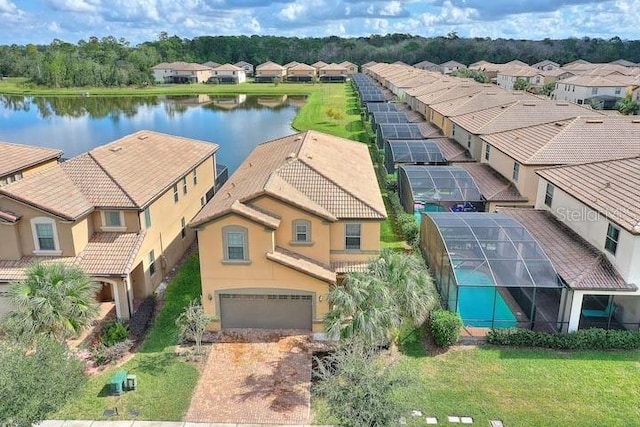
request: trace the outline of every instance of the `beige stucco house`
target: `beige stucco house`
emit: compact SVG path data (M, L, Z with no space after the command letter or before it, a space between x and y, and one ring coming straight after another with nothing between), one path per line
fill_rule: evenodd
M339 283L341 274L364 268L368 262L379 254L380 225L386 214L367 146L360 143L312 131L308 131L261 144L251 153L229 180L189 225L197 229L204 305L206 313L214 317L210 329L241 328L290 328L323 332L324 316L328 311L327 292Z
M287 68L287 72L286 79L289 82L311 82L315 80L316 76L316 68L310 65L302 63L297 63L297 64Z
M318 74L321 82L341 82L346 80L348 71L346 66L334 63L332 63L320 68Z
M0 142L0 186L14 182L50 166L57 164L62 154L61 150L18 144L4 142Z
M213 68L210 66L194 63L181 62L161 63L152 67L155 83L205 83L213 74Z
M348 61L344 61L338 64L339 65L345 67L347 71L347 75L351 76L354 74L358 73L358 66Z
M235 84L244 83L246 80L246 75L244 69L240 67L227 63L213 69L213 74L212 78L221 83L230 83Z
M286 77L287 69L280 65L270 61L264 63L257 66L255 70L255 76L254 81L257 83L266 82L283 81Z
M186 226L214 192L217 144L146 131L140 131L47 168L0 188L0 286L5 287L11 282L22 279L26 268L35 261L75 264L103 286L98 297L102 301L113 301L118 318L128 318L134 310L135 302L152 294L165 275L181 258L195 238L195 233Z

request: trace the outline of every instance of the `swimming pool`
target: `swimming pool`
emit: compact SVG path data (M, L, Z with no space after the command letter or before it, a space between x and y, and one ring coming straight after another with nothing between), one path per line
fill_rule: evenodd
M416 203L414 206L414 215L417 222L419 225L421 222L421 216L423 212L445 212L446 208L442 206L437 204L433 204L429 203L423 206L421 203Z
M456 274L458 281L458 305L457 310L466 326L502 328L517 327L517 319L504 299L493 283L491 278L484 273L479 271L463 269L457 269ZM474 285L467 287L466 283Z

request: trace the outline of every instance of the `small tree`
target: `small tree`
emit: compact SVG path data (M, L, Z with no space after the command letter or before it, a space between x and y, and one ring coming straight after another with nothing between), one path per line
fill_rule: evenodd
M372 262L367 273L351 273L341 285L331 290L328 296L328 302L332 308L326 318L328 335L334 338L349 338L356 337L373 344L388 343L402 329L421 325L427 318L436 301L436 292L431 278L422 259L418 256L385 250L378 259Z
M9 290L9 295L15 308L7 320L7 325L10 332L14 337L20 340L28 340L39 334L46 334L61 340L76 336L92 324L98 313L98 306L95 296L98 290L99 285L91 281L85 273L77 267L60 263L45 264L37 263L29 267L24 280L14 283Z
M84 364L68 352L64 345L44 336L39 336L34 345L28 347L19 343L0 342L0 410L0 426L20 426L28 427L47 418L51 413L57 410L82 387L86 379L84 371Z
M199 301L196 299L191 301L181 314L180 314L176 320L176 324L178 329L179 338L183 341L191 341L195 342L197 354L201 354L201 348L202 338L207 327L211 320L210 316L205 313L203 307Z
M514 90L519 90L524 91L528 90L530 86L530 82L526 79L520 77L514 82L513 87Z
M632 115L637 114L640 109L640 104L632 99L631 95L627 95L627 96L616 103L616 108L621 114L626 115Z
M318 365L313 374L320 380L314 390L317 394L325 399L332 413L339 420L339 425L349 427L370 427L387 426L396 424L405 409L393 399L393 393L398 387L407 386L408 378L384 360L370 346L360 341L356 340L349 343L323 359L316 359Z

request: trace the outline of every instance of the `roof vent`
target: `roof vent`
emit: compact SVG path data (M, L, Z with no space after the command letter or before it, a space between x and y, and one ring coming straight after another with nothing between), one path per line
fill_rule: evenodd
M295 159L296 157L296 153L294 152L292 152L290 153L286 156L287 161L288 160Z
M226 198L225 196L226 199L231 198L231 194L232 193L228 192L226 194Z
M523 102L522 105L525 106L535 106L538 104L531 102Z
M565 102L557 102L556 105L559 106L569 106L569 103Z
M140 140L144 140L148 138L150 136L143 134L141 135L139 135L138 138Z
M554 125L560 127L564 126L565 123L561 122L555 122Z
M111 147L109 150L112 152L118 152L122 150L122 147L120 146L116 146L118 147Z
M250 168L253 166L252 162L249 162L248 164Z
M634 119L630 122L633 123L640 124L640 119Z
M604 123L604 120L602 119L588 119L587 118L586 123L593 124Z

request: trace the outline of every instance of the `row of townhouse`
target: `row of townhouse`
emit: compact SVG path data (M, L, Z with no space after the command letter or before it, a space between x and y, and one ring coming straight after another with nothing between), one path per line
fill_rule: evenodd
M489 170L505 183L503 190L512 188L521 198L492 202L483 196L486 220L502 226L517 221L537 243L557 273L554 295L542 293L539 297L553 302L550 309L527 307L530 322L536 315L558 325L551 329L573 330L595 324L616 327L637 328L640 324L640 262L640 199L635 188L639 174L637 167L640 150L640 120L633 116L611 116L578 104L545 99L526 93L516 93L462 79L457 79L396 64L375 64L364 72L388 90L402 91L407 106L424 117L425 124L403 124L421 128L420 138L425 138L424 128L437 129L428 136L440 149L446 161L469 171L483 195L500 190L498 186L488 186L487 176L477 172ZM431 214L433 219L422 222L422 243L424 252L428 252L429 231L441 226L437 214ZM504 296L505 300L524 298L525 291ZM499 251L500 245L484 245L485 250ZM458 158L451 144L467 154ZM511 271L512 277L521 275L527 268ZM459 256L472 247L470 242L464 251L457 247ZM497 278L498 268L491 272ZM432 235L443 236L442 230ZM488 260L485 267L495 262Z
M242 83L255 74L255 82L272 82L278 80L282 81L303 82L319 80L324 81L343 81L358 71L358 66L345 60L339 64L333 63L329 64L319 61L311 65L295 62L291 62L283 66L270 61L261 64L255 67L250 63L243 61L233 64L221 64L211 61L202 64L182 62L160 63L152 67L155 83Z
M0 175L13 174L16 179L0 188L0 311L5 314L10 308L6 294L10 283L25 278L25 269L34 262L59 262L76 265L102 286L97 298L101 301L114 303L118 318L128 318L135 309L137 303L154 292L165 276L176 264L194 241L195 233L187 225L213 195L222 175L216 172L224 168L216 163L217 144L147 131L140 131L59 163L60 151L7 143L0 144L4 159L0 163Z

